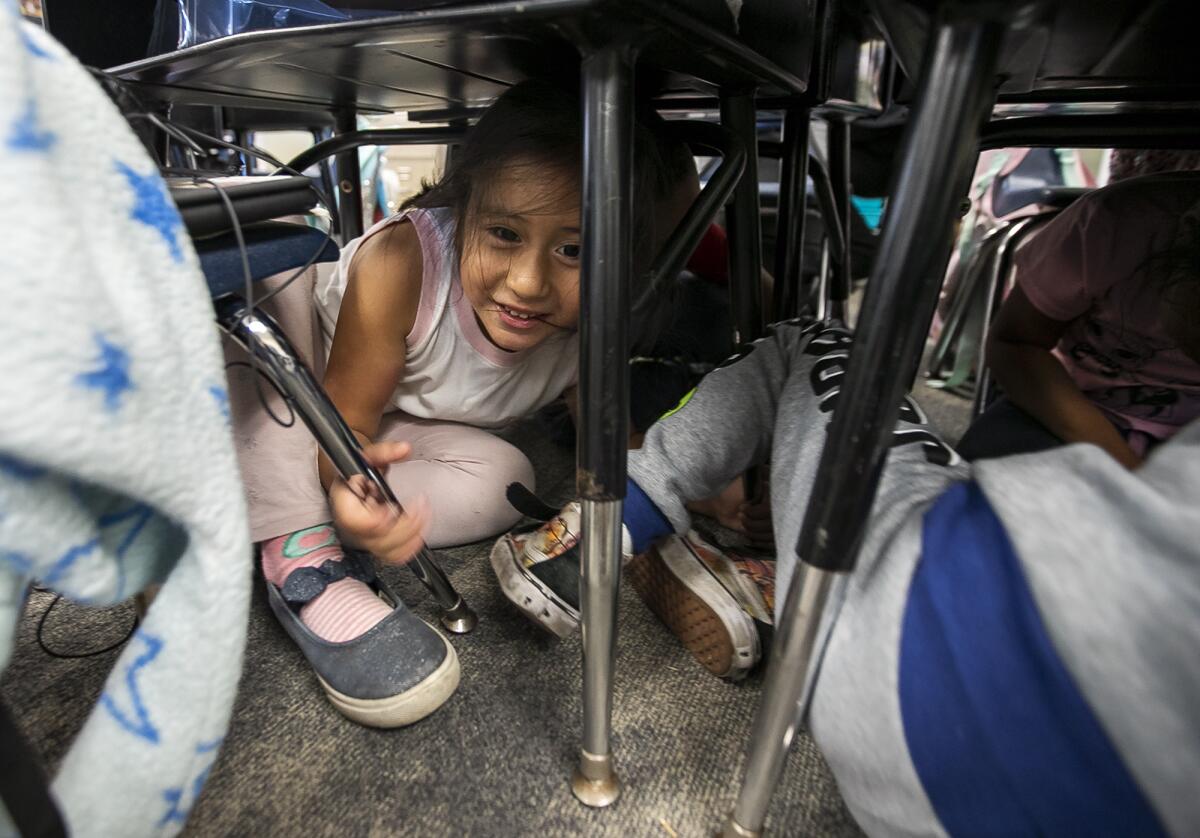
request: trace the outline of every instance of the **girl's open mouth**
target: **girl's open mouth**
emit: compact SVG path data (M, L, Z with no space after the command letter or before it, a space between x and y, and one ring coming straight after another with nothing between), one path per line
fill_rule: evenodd
M507 326L514 329L529 329L534 327L545 315L534 312L524 311L497 304L500 317L503 323Z

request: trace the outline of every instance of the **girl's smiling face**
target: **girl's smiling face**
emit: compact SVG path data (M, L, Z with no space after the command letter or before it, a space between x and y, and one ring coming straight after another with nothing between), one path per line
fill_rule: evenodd
M473 196L461 236L460 274L464 293L486 335L498 347L509 352L528 349L563 331L573 331L578 324L581 250L579 193L576 175L530 162L518 162L503 168L480 196Z

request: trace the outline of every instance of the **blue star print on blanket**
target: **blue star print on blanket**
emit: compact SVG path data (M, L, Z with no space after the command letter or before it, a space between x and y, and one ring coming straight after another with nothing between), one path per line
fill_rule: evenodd
M133 387L129 372L130 359L128 353L119 346L109 341L102 335L97 334L93 337L99 350L98 368L79 375L76 380L81 386L98 390L104 393L106 410L114 413L120 405L121 396Z
M36 102L33 98L29 98L23 111L12 124L10 128L7 143L9 148L16 151L27 151L40 152L49 150L57 140L55 133L42 128L39 122Z
M182 221L177 210L166 192L160 177L154 171L146 175L141 175L124 163L117 161L116 167L125 177L134 190L136 202L129 216L139 222L157 230L169 246L173 258L177 263L183 260L183 252L177 239L177 233L182 227Z
M152 722L138 685L138 674L157 658L163 647L163 640L139 630L132 638L146 645L146 651L129 665L124 674L123 703L128 705L127 709L118 704L117 697L108 689L102 694L100 702L123 729L153 744L159 744L159 731Z

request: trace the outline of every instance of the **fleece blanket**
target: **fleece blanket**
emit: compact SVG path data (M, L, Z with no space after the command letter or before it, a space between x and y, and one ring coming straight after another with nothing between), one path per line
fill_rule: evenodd
M0 668L7 663L27 592L35 581L81 603L99 606L120 602L154 581L164 583L145 620L121 652L102 695L53 781L52 791L74 836L172 835L180 830L217 755L229 718L244 649L251 566L246 511L230 434L222 358L207 291L188 236L151 159L93 77L44 31L21 20L10 0L0 10L0 389ZM0 806L0 835L13 829Z

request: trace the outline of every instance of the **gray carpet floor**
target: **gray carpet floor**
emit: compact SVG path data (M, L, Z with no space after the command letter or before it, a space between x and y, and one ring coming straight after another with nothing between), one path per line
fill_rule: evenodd
M189 836L273 835L294 836L480 835L710 836L733 803L753 716L761 693L761 672L738 684L719 681L700 668L626 585L621 590L613 739L625 794L610 810L592 811L574 801L567 782L579 744L581 656L579 639L558 640L528 624L500 595L486 558L490 543L440 551L441 564L481 618L472 635L451 638L462 663L462 686L446 705L416 726L390 731L367 729L346 721L327 703L311 671L271 616L259 588L253 598L245 663L231 729L212 774L185 830ZM35 624L49 603L49 594L33 595L0 691L49 769L57 765L97 698L117 652L76 660L47 657L35 641ZM859 836L813 741L803 731L796 740L766 826L772 835ZM60 651L101 648L121 636L133 620L132 605L94 611L62 602L46 622L45 640ZM550 443L534 421L511 430L511 439L533 459L542 494L556 502L570 495L574 454ZM406 570L385 569L385 579L428 621L435 622L434 604ZM921 398L938 424L961 413L961 405Z

